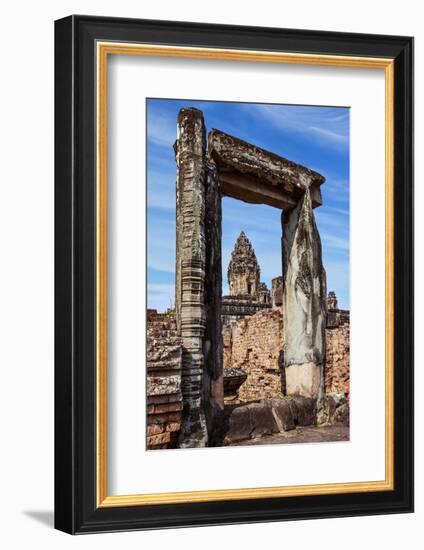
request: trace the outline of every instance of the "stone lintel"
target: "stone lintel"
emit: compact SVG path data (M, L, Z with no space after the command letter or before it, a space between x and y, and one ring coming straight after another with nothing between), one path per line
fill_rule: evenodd
M325 179L322 175L301 165L218 130L214 129L209 132L208 139L208 151L218 167L222 194L251 203L260 203L288 210L293 209L306 190L310 189L313 209L322 204L320 188Z
M297 202L285 192L276 187L265 184L262 182L258 183L253 177L235 172L220 172L221 191L223 195L238 199L248 203L257 204L264 204L285 210L294 208Z

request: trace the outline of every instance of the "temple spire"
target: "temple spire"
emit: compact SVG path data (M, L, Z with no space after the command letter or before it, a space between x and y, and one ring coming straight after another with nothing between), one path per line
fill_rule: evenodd
M248 295L256 298L258 293L260 281L260 268L254 250L250 241L243 230L238 237L231 255L231 260L228 269L228 280L230 291L230 295Z

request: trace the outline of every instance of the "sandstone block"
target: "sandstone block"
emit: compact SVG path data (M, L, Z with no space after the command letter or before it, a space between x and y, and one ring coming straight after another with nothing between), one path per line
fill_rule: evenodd
M287 431L291 430L295 428L295 424L293 416L292 407L288 398L284 398L282 399L272 399L271 402L272 411L278 427L280 431Z
M228 431L225 438L225 442L227 445L235 442L250 439L253 427L252 426L250 412L248 406L242 406L234 409L231 414L229 418L229 424Z
M310 398L318 398L320 393L322 380L322 367L312 362L300 364L292 364L287 367L285 372L286 376L286 390L288 395L298 395Z
M170 443L171 439L171 435L170 432L165 432L163 433L147 437L147 445L148 447L152 447L158 445L162 445Z
M156 423L157 424L149 424L147 427L147 435L149 436L153 436L161 433L165 431L164 428L164 426L165 425Z
M305 426L314 425L316 421L317 410L316 399L312 398L306 398L302 396L290 396L289 401L293 417L294 423L298 426Z
M167 403L157 404L153 405L153 408L151 412L154 414L161 414L174 412L181 411L182 409L182 403L180 402L175 402L173 403Z
M234 442L246 440L276 433L280 431L275 418L269 401L264 401L259 403L253 403L235 408L230 415L228 425L228 430L225 437L225 444L229 445Z
M175 411L177 412L172 412L158 413L149 415L148 420L149 423L158 423L177 422L181 422L181 411Z
M174 376L151 376L147 378L147 396L165 394L165 395L177 393L181 390L181 377L176 375Z
M179 393L175 394L170 394L152 395L148 396L147 400L147 404L150 405L160 404L171 403L181 403L181 395L182 394Z
M346 403L346 398L344 394L336 393L331 394L327 394L325 400L326 406L328 413L329 419L332 421L337 408Z
M335 412L333 417L335 425L336 424L341 424L347 426L349 426L349 418L350 414L349 409L349 403L344 403L344 404L338 407Z
M175 432L180 430L181 424L180 422L170 422L166 424L166 431L169 432Z
M252 428L251 437L252 438L260 437L264 435L270 435L274 433L278 433L279 430L271 408L268 402L263 403L252 403L248 405L251 421Z

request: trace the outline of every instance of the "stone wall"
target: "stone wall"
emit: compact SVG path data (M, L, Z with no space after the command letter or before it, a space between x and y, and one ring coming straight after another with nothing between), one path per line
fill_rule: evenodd
M229 324L238 321L244 317L253 315L265 309L270 309L272 304L266 303L262 303L251 298L251 297L245 295L243 296L222 296L222 304L221 311L223 324Z
M251 401L265 398L282 397L284 390L284 379L282 384L283 346L283 319L281 309L276 308L265 310L243 319L237 322L223 327L224 363L224 370L231 368L243 369L247 375L247 379L240 388L238 396L241 401Z
M326 363L324 372L325 384L325 393L343 393L348 396L350 392L350 325L347 323L342 325L326 329Z
M181 384L181 359L182 353L181 338L177 334L175 318L164 314L159 314L154 310L148 310L147 317L147 449L162 449L176 446L178 436L181 426L182 405Z
M280 397L286 393L283 363L283 316L281 308L271 308L242 319L235 323L224 325L223 330L224 360L224 371L231 368L242 369L247 373L247 380L240 388L238 396L241 401L251 401L276 397ZM345 394L349 398L350 340L350 329L348 318L340 317L345 320L344 324L326 326L326 359L324 368L325 386L325 393Z

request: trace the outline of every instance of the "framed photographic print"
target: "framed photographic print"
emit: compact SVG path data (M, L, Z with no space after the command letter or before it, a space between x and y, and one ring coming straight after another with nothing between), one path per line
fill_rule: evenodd
M78 16L71 16L55 22L55 247L56 308L55 343L55 525L60 530L77 533L405 512L413 510L413 163L412 110L413 38Z

